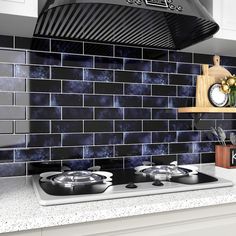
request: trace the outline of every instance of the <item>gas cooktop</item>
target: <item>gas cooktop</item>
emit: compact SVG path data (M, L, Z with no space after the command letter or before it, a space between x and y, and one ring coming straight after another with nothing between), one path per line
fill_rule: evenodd
M119 198L140 196L147 195L162 194L178 192L198 190L233 186L232 182L227 180L221 179L199 172L198 172L197 168L191 167L186 168L171 165L169 166L141 166L134 169L116 169L105 171L101 171L97 168L83 171L49 172L33 176L33 186L38 200L41 205L54 205L93 201Z

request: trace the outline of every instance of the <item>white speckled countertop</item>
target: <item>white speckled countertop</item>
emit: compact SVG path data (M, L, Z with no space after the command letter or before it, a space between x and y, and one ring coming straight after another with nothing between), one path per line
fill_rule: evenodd
M111 200L83 203L71 204L56 206L44 207L39 205L35 196L32 186L30 177L20 177L18 178L0 178L0 233L28 230L42 228L95 221L148 214L177 210L200 207L217 205L221 204L236 203L236 186L226 188L196 191L158 195ZM223 178L232 180L236 184L236 170L229 170L216 167L212 165L200 165L200 171Z

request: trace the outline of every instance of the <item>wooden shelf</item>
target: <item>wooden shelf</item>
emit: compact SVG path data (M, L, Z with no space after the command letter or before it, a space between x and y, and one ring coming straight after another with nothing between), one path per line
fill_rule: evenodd
M179 108L178 111L180 113L236 113L236 108L228 107L219 108L217 107L182 107L184 108Z

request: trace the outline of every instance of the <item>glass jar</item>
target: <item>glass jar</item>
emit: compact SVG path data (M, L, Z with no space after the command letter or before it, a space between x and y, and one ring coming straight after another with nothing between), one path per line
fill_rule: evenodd
M230 107L236 107L236 87L232 87L231 90L230 94L229 95L229 103Z

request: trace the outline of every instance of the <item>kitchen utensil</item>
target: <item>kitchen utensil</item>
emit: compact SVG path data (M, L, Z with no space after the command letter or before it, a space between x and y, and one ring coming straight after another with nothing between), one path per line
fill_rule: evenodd
M215 128L211 127L211 131L212 133L217 139L220 144L223 144L220 139L217 131Z
M230 133L230 140L233 145L236 145L236 135L234 133Z
M218 131L217 129L219 137L219 139L220 139L222 144L225 146L226 146L225 139L226 141L226 134L224 130L220 127L218 127Z

